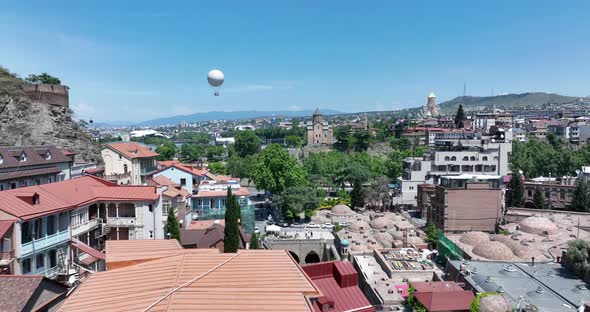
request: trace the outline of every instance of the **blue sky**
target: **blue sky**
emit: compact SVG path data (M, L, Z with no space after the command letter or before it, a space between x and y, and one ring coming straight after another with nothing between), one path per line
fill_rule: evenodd
M71 105L79 118L92 118L96 121L121 120L137 121L167 116L217 110L270 110L328 108L344 111L390 110L423 105L429 91L435 91L440 102L463 94L463 83L467 82L468 95L485 95L516 92L541 91L580 96L590 96L590 1L260 1L218 1L96 1L94 5L80 1L3 1L0 5L0 65L23 76L33 73L47 72L61 78L71 89ZM206 73L215 67L225 71L226 79L219 97L214 97L206 82Z

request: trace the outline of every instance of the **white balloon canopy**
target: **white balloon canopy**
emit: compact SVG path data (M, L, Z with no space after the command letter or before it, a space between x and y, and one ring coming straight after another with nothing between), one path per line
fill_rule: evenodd
M209 83L212 87L218 87L222 85L224 81L224 75L222 71L215 69L208 72L207 78Z

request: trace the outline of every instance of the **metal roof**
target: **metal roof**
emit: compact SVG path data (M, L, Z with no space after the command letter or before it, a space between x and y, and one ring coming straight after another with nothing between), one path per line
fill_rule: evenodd
M112 143L106 144L106 146L117 152L130 159L139 158L147 158L159 156L159 154L140 144L135 142L123 142L119 143Z
M79 286L66 300L58 311L64 312L73 311L79 312L92 311L260 311L311 312L308 296L316 297L322 295L308 277L293 260L286 251L270 250L241 250L237 253L229 253L209 252L205 252L201 249L188 249L182 254L94 274Z
M90 203L102 200L124 201L145 200L153 201L159 198L155 188L151 186L127 186L117 185L101 179L91 176L85 176L80 178L62 181L53 183L8 190L0 192L0 210L4 211L14 216L25 220L72 209ZM39 198L38 204L32 204L27 198L36 194Z

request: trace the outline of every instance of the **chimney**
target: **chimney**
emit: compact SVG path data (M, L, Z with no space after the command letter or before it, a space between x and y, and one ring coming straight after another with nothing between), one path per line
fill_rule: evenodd
M533 266L535 265L535 257L531 257L532 262L531 263L532 267Z

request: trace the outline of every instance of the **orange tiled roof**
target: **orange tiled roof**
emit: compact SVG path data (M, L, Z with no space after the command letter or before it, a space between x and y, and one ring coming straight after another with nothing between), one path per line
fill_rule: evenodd
M308 312L312 311L307 298L321 296L320 292L287 252L282 250L241 250L237 253L221 253L216 249L177 249L178 254L138 264L94 274L79 286L65 301L58 311L64 312L107 311L283 311L294 311ZM149 243L162 244L153 240L146 240L142 245L150 250ZM107 249L107 263L110 256ZM139 241L127 241L133 244ZM162 250L155 253L162 254Z
M79 206L101 200L148 200L150 201L157 200L159 196L156 192L155 187L149 186L129 186L117 185L93 176L85 176L80 178L53 183L8 190L0 192L0 210L4 211L16 217L24 219L30 219L45 215L76 208ZM39 195L39 200L38 204L33 205L29 199L35 194Z
M159 156L159 154L140 144L135 142L123 142L119 143L110 143L106 145L116 151L131 159L138 158L143 158L154 157Z

